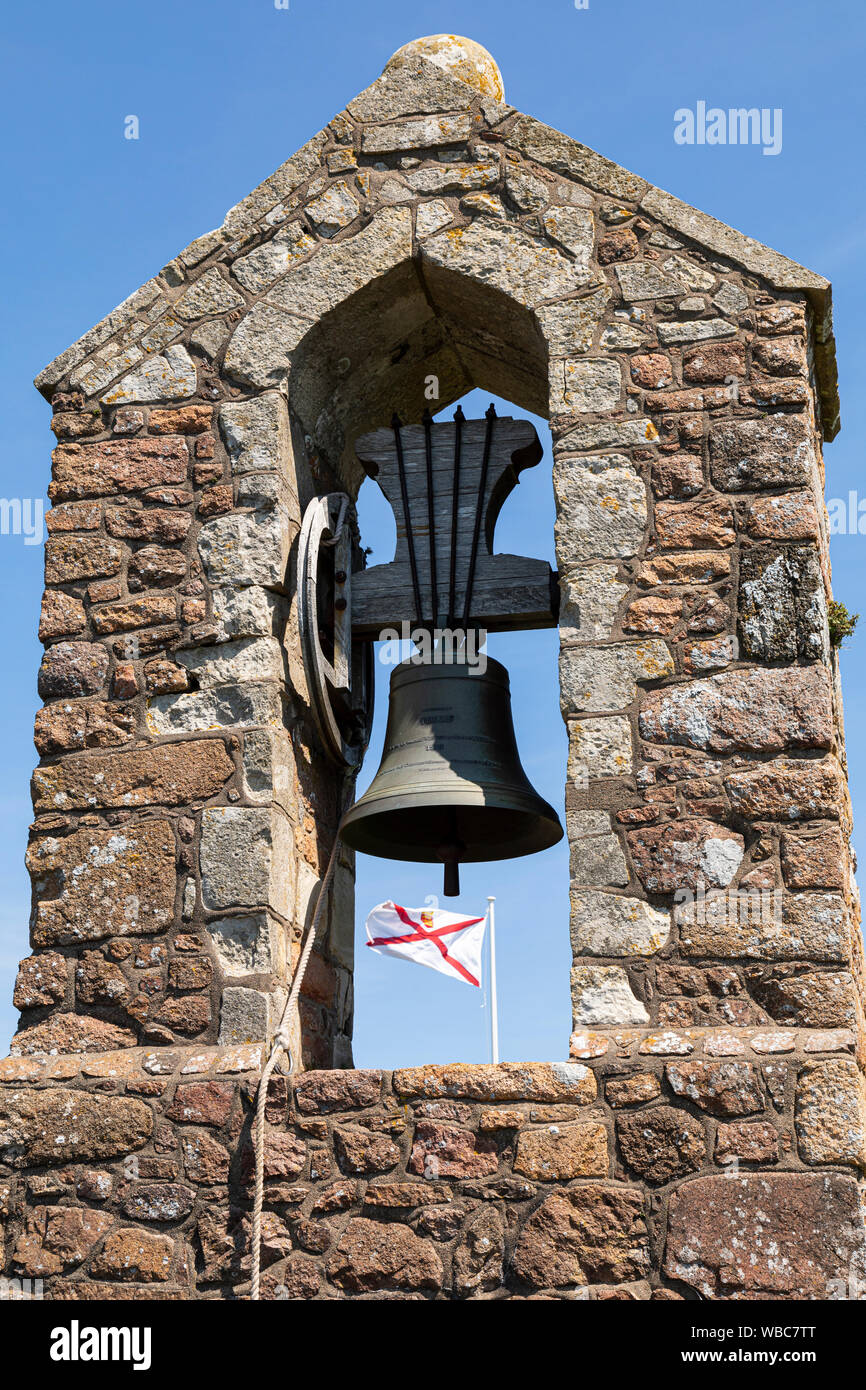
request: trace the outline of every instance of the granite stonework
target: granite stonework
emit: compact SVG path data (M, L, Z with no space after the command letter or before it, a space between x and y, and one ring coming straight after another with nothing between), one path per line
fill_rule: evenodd
M381 78L247 198L39 375L57 441L50 492L32 839L32 948L15 985L22 1025L0 1070L0 1220L7 1277L44 1279L50 1298L239 1298L249 1295L250 1117L262 1055L281 1012L349 786L317 745L300 654L294 583L295 538L311 498L361 486L353 440L392 418L419 419L435 377L440 409L477 385L551 421L559 576L562 710L570 738L566 801L571 856L573 1029L569 1062L379 1072L352 1070L353 856L342 852L292 1032L301 1075L273 1079L269 1104L262 1284L268 1298L830 1298L862 1276L864 1230L857 1203L864 1150L864 982L837 662L828 634L829 568L821 444L839 430L828 282L508 106L490 56L448 36L400 50Z

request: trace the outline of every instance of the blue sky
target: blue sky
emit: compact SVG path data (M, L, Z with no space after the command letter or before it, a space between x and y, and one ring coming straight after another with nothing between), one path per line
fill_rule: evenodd
M569 0L434 2L291 0L287 11L268 0L152 0L147 6L46 0L8 8L4 14L2 212L4 334L0 343L0 497L42 497L50 475L49 409L30 384L36 372L239 200L376 76L396 47L421 34L452 30L488 46L502 68L508 100L675 194L829 277L833 282L843 415L843 432L826 452L828 497L846 497L859 483L866 424L863 262L866 249L862 139L866 116L863 79L866 22L860 0L729 0L722 6L695 7L693 0L593 0L581 11ZM566 855L562 846L543 857L465 871L460 909L481 910L487 893L497 894L502 1056L517 1059L563 1057L569 1032ZM0 617L5 674L0 690L4 737L0 800L0 1053L14 1026L11 992L17 959L27 953L29 890L23 865L32 767L42 552L18 535L0 537ZM361 949L356 986L356 1061L368 1065L485 1058L487 1014L470 987ZM556 703L554 636L536 633L494 640L490 650L511 668L520 751L538 790L560 805L565 738ZM775 158L752 146L687 146L674 143L674 111L703 101L709 106L782 108L784 141ZM499 547L550 557L552 513L548 454L500 518ZM864 639L855 637L842 660L855 817L865 826ZM388 895L415 907L440 886L427 870L360 859L358 900L359 942L364 910ZM841 534L831 546L835 592L851 609L865 608L862 537ZM370 544L385 543L381 510L364 498ZM139 117L140 139L124 140L124 120ZM364 780L378 761L375 739ZM379 698L379 743L386 701Z

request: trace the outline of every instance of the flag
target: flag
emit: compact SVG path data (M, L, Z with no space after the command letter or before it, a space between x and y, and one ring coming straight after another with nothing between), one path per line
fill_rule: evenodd
M367 945L379 953L413 961L480 988L481 974L481 956L486 917L464 918L457 914L441 910L406 909L388 900L374 907L366 919Z

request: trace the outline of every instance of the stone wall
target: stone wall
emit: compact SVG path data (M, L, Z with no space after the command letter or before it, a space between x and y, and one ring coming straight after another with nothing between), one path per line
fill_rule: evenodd
M419 419L432 374L443 405L478 384L550 419L553 434L571 864L574 1016L570 1063L385 1076L351 1071L353 862L343 855L295 1030L295 1057L323 1077L298 1079L292 1108L278 1085L271 1110L267 1258L290 1295L573 1296L819 1296L857 1260L856 1173L865 1162L863 1089L863 972L836 660L828 639L829 569L820 440L838 429L828 283L419 57L396 64L263 185L41 374L57 438L49 514L32 840L33 948L15 987L23 1025L1 1070L0 1175L7 1191L7 1271L52 1278L52 1297L87 1296L88 1287L223 1296L244 1281L249 1107L263 1045L275 1025L349 784L324 758L312 727L296 629L293 545L309 499L362 481L352 441L392 415ZM760 1210L797 1252L779 1267L751 1219ZM745 1240L756 1259L748 1268L723 1254Z
M262 1296L267 1299L354 1298L823 1299L845 1297L865 1276L857 1163L862 1160L862 1087L850 1033L808 1030L702 1030L686 1041L636 1030L588 1038L587 1061L414 1068L393 1072L342 1070L273 1077L267 1110ZM245 1048L131 1050L95 1056L0 1061L0 1157L8 1167L0 1198L7 1219L9 1268L19 1278L42 1281L42 1296L61 1299L247 1297L253 1159L250 1128L260 1050Z
M245 403L87 407L80 390L54 394L55 450L40 636L47 645L38 680L45 705L36 718L36 743L43 760L32 781L36 817L27 861L34 881L33 956L22 963L14 997L23 1015L16 1052L79 1051L190 1039L234 1043L265 1038L284 999L289 970L336 827L340 781L328 772L305 717L303 677L291 637L291 556L303 505L316 488L305 459L294 461L285 400L273 391ZM332 915L304 987L305 1061L316 1066L351 1061L351 860L345 855L338 867Z

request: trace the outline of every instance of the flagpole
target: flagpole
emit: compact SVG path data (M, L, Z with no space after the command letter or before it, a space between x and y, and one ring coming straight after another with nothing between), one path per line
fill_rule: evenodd
M490 1014L491 1036L491 1061L495 1064L499 1062L499 1047L496 966L494 896L488 896L490 971Z

